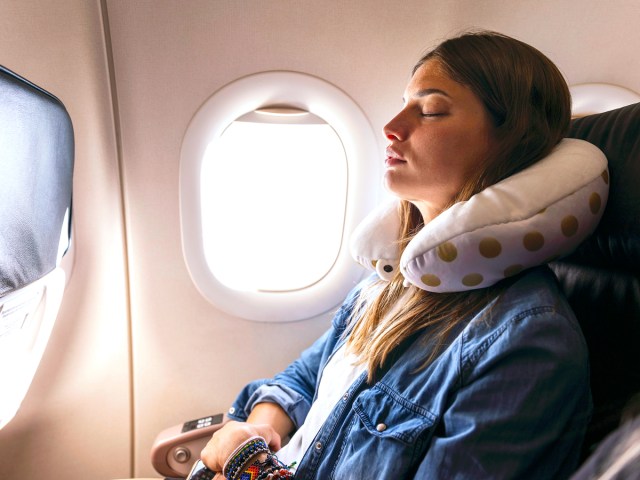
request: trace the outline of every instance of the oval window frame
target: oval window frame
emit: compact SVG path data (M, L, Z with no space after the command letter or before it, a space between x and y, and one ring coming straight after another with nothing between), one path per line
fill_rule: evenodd
M186 129L181 147L179 176L180 222L183 253L188 271L198 291L212 304L226 313L245 319L263 322L289 322L313 318L334 308L342 302L346 293L363 277L364 271L350 256L347 240L357 225L379 201L382 160L378 161L377 140L368 118L352 98L339 88L320 78L304 73L288 71L271 71L253 74L236 80L224 86L208 98L196 113ZM341 245L333 268L320 280L307 288L285 292L242 291L230 289L217 280L206 264L202 232L200 196L200 174L205 152L209 143L222 134L228 125L244 114L269 105L285 105L306 110L318 116L334 128L344 146L348 169L346 206Z

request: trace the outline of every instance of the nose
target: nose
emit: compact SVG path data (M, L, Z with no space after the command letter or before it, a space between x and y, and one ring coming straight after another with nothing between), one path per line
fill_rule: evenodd
M392 140L401 141L405 140L407 136L407 130L406 123L403 119L403 112L401 111L386 124L383 128L383 132L385 136L388 140Z

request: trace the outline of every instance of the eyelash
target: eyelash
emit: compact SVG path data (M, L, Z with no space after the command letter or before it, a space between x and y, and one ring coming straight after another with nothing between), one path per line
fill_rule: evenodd
M424 117L433 117L444 116L444 114L442 113L422 113L421 115Z

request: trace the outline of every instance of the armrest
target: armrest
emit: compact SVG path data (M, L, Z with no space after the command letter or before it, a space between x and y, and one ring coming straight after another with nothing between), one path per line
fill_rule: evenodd
M151 450L151 462L154 469L162 475L169 477L186 478L195 462L200 458L200 453L216 430L221 428L226 421L222 414L216 414L179 424L162 431L157 436Z

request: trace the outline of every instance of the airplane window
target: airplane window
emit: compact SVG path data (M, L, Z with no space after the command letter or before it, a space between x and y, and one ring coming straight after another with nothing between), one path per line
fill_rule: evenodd
M347 183L346 157L342 143L333 128L317 116L300 109L269 108L256 110L232 122L221 136L211 142L206 151L203 163L201 181L203 235L206 261L214 276L228 287L239 290L270 291L288 291L308 287L321 279L331 268L340 250L346 203Z
M317 77L297 72L278 71L257 73L231 82L209 97L196 113L185 132L180 157L180 216L183 253L190 276L200 293L216 307L234 316L255 321L287 322L316 317L335 308L365 272L350 256L347 240L362 218L378 204L381 196L382 147L367 118L357 104L339 88Z

